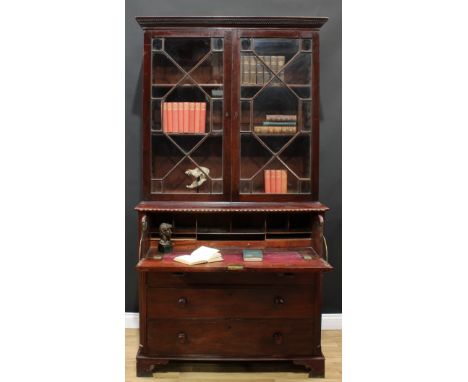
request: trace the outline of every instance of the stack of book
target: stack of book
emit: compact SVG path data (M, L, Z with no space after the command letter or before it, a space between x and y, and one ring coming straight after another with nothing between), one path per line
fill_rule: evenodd
M271 79L271 72L267 69L263 63L254 56L245 55L241 57L241 78L242 84L265 84ZM276 73L285 65L285 56L259 56L272 71ZM278 77L284 80L284 72L281 72Z
M266 115L266 121L262 121L262 125L254 126L254 132L257 134L292 134L296 133L297 129L297 115Z
M265 193L287 193L287 170L264 170L264 177Z
M206 117L206 103L202 102L163 102L162 104L161 111L163 124L162 125L163 132L170 134L174 133L177 134L196 134L205 133Z

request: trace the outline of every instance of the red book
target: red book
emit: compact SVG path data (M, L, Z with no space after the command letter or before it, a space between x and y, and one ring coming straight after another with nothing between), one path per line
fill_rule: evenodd
M194 132L195 134L195 102L190 102L189 105L189 133L193 134Z
M194 131L195 133L199 133L201 132L200 125L200 108L201 104L200 102L196 102L195 104L195 108L194 127Z
M270 170L265 170L264 173L264 179L265 193L271 193L271 189L270 176L271 178Z
M182 102L178 102L178 131L179 133L183 132L184 115L183 108L183 104Z
M276 193L276 171L274 170L270 170L270 187L271 193Z
M188 102L184 102L183 105L183 132L186 133L190 130L188 128L189 126L189 104Z
M173 118L172 111L172 103L170 102L166 104L167 114L167 126L166 130L168 133L172 133L174 131L173 128L173 123L172 116Z
M178 111L179 102L174 102L172 106L172 112L173 128L173 132L178 132L179 130L179 126Z
M206 103L204 102L199 106L201 106L200 111L200 133L205 133L206 131Z
M287 171L285 170L281 170L281 192L286 194L287 192Z
M161 114L161 123L163 132L166 132L167 130L167 112L166 103L164 102L162 102L161 107L162 105Z
M275 191L276 193L280 193L282 192L281 187L282 183L281 178L281 170L274 170L276 174L275 177Z

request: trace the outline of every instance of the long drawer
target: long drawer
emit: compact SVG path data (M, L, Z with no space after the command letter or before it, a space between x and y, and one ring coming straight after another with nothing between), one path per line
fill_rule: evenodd
M289 272L274 273L254 272L231 271L229 272L216 272L210 273L206 272L195 272L191 273L185 272L148 272L146 281L148 286L168 287L175 286L188 286L196 284L203 284L224 285L228 284L235 285L260 285L258 284L270 285L312 284L316 279L317 275L313 275L301 273Z
M292 286L266 287L259 287L191 288L148 288L148 296L147 313L149 319L164 318L276 318L282 317L293 318L304 318L313 317L314 301L313 291L311 286L301 288Z
M250 357L275 358L314 355L314 349L317 349L313 336L314 324L312 320L257 319L243 320L178 320L149 320L148 325L148 351L150 355L175 356Z

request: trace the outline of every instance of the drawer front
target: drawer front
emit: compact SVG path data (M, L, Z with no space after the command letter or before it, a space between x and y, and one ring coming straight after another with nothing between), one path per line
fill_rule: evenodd
M271 286L272 287L224 288L148 288L148 301L147 310L148 318L262 318L266 317L271 318L283 317L292 318L302 318L313 317L314 309L314 297L312 287L310 286L300 288L292 286L283 286L279 287Z
M279 285L304 284L312 284L317 276L317 275L295 273L291 272L275 273L248 272L236 271L229 271L227 272L221 272L205 273L199 272L195 273L179 272L149 272L147 276L147 286L154 286L163 287L174 286L211 285Z
M314 344L318 340L313 338L314 325L312 320L305 320L254 319L250 320L149 320L148 325L148 351L150 355L169 356L199 356L232 357L287 358L295 356L303 356L314 355Z

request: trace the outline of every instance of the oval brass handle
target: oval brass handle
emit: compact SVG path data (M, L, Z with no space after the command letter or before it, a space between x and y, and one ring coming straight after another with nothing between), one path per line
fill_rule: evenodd
M275 304L281 305L279 304L284 304L285 302L284 298L283 298L279 296L277 296L277 298L276 296L274 300Z
M187 302L187 299L185 297L181 297L178 299L178 303L182 306L186 306Z
M180 332L179 334L178 332L178 339L179 343L183 344L186 343L187 337L185 333L184 332Z
M282 344L283 342L283 335L279 332L277 332L273 334L273 338L276 344Z

